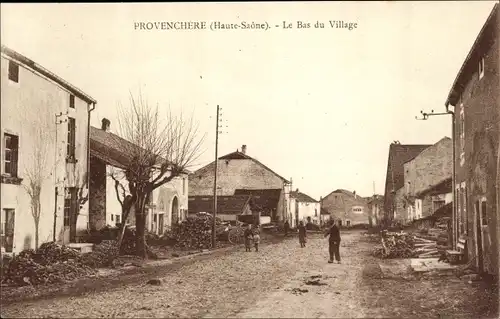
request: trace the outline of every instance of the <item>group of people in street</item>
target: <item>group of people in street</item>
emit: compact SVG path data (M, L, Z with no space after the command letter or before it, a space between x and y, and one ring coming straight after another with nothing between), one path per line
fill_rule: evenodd
M324 233L324 238L328 237L329 257L328 263L334 263L334 259L339 264L341 263L340 254L340 243L341 241L340 230L333 218L329 223ZM255 250L258 253L260 241L260 236L258 227L252 228L252 224L248 224L248 225L244 232L245 248L247 252L252 252L252 243ZM300 247L305 249L307 240L307 230L302 220L300 221L298 227L298 234ZM285 221L284 227L285 235L287 237L290 230L289 221Z
M340 243L341 241L340 230L336 222L332 219L329 223L327 228L324 233L324 238L328 237L329 245L329 258L328 263L333 263L335 258L336 263L341 263L340 254ZM305 248L307 240L307 231L306 227L302 221L300 221L298 226L298 230L299 242L301 248ZM285 235L287 237L290 230L290 226L288 221L285 221L284 227Z

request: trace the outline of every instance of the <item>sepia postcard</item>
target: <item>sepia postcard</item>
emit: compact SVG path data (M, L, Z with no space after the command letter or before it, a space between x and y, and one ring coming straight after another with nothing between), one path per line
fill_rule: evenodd
M2 3L0 7L1 45L0 190L0 315L6 318L499 318L500 218L500 7L498 1L293 1L81 3Z

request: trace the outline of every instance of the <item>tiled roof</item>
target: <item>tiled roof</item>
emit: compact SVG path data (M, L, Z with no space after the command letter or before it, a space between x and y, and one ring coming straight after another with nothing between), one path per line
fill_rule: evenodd
M443 180L437 184L434 185L416 194L416 197L423 197L427 195L434 195L450 193L452 192L452 179L451 177Z
M404 186L404 164L414 158L424 150L432 145L401 145L403 144L391 143L389 151L386 178L384 199L386 208L387 209L392 199L392 191L396 191Z
M219 160L237 160L246 159L251 160L262 167L275 175L286 183L289 183L289 181L256 159L245 154L239 151L236 151L225 155L221 157L219 157ZM199 169L195 172L195 174L199 174L204 172L207 169L211 167L214 163L215 162L212 162Z
M224 214L239 214L243 212L251 197L246 195L235 195L231 196L217 196L217 213ZM188 196L188 211L190 214L202 212L213 213L214 201L214 196Z
M282 190L280 189L236 189L233 195L242 195L251 196L253 204L259 208L265 211L272 210L277 210Z
M131 155L135 153L138 146L110 132L95 127L91 127L90 136L90 149L91 155L96 157L111 165L121 168L124 168L128 166L131 160Z
M299 202L307 202L316 203L319 202L308 195L297 191L293 191L290 193L290 197L294 198Z
M141 149L139 146L111 132L107 131L91 126L90 137L90 149L91 155L98 158L108 164L123 169L127 167L132 159L133 154L137 154ZM188 174L189 170L184 170L184 173Z

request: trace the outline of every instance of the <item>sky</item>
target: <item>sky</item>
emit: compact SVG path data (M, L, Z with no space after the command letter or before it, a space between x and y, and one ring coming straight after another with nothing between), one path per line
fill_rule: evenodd
M477 35L494 5L492 1L381 2L169 3L1 4L1 39L3 44L28 57L76 86L97 100L96 110L92 114L92 125L99 127L102 117L110 118L112 131L116 122L118 105L127 106L129 94L137 94L140 90L149 103L158 104L161 110L192 115L198 124L201 136L205 135L202 153L193 170L214 161L215 154L216 106L221 106L222 133L219 137L219 156L227 154L247 145L247 153L286 178L292 178L293 187L317 199L340 187L365 196L384 192L389 144L397 139L403 144L433 144L445 136L452 136L449 116L435 116L424 122L414 119L422 111L445 112L444 103L453 82ZM265 30L135 30L134 22L199 21L229 23L268 23L272 28ZM329 28L328 20L358 23L354 30ZM311 28L297 28L298 21L311 24ZM325 28L313 28L316 22L325 22ZM292 24L292 28L282 29L283 21Z

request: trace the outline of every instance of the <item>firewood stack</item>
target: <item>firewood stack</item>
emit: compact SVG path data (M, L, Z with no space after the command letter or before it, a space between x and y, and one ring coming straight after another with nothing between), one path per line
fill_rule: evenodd
M372 254L377 257L385 259L398 258L410 258L415 257L416 253L415 248L415 241L413 236L405 233L395 233L383 232L381 238L381 246L375 248Z

